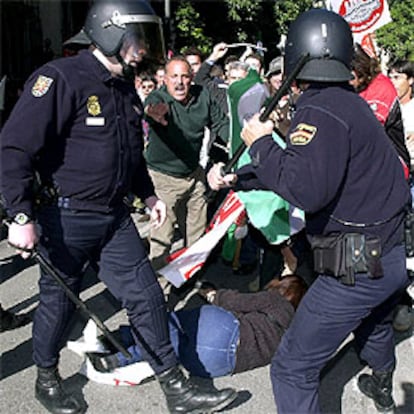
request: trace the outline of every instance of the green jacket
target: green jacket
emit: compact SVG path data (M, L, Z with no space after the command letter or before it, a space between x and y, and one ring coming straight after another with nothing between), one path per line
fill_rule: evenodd
M146 117L150 127L149 134L149 140L145 154L148 166L152 169L177 177L186 177L196 170L199 164L199 159L205 127L209 128L226 142L229 135L229 120L220 107L211 97L208 90L198 85L192 85L190 91L191 97L186 106L175 100L167 91L165 86L151 93L145 101L145 105L166 102L169 106L169 112L166 116L169 125L165 126L155 122L151 117Z

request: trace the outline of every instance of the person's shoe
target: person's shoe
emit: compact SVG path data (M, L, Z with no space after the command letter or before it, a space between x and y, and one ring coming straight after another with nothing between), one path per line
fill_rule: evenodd
M387 412L392 411L395 406L395 403L392 396L392 372L373 372L373 375L365 374L361 374L358 379L358 386L361 392L373 399L376 407L379 412Z
M409 305L397 305L395 313L393 319L393 329L399 332L403 332L409 330L412 324L412 313L411 309Z
M176 366L156 376L167 399L167 404L169 411L173 414L190 413L194 414L211 413L224 408L236 399L237 394L235 390L228 388L218 391L211 391L206 389L202 386L194 384L191 380L186 378L178 366Z
M31 322L30 316L26 314L18 315L14 314L10 311L4 310L0 306L0 333L8 330L12 330L19 327L26 325Z
M43 368L37 367L37 377L35 387L35 397L48 411L54 414L73 414L84 413L86 408L83 403L77 400L75 396L68 394L66 394L61 383L61 379L57 367Z
M108 354L96 352L85 353L91 362L95 370L99 372L106 373L111 372L120 366L118 359L115 354Z

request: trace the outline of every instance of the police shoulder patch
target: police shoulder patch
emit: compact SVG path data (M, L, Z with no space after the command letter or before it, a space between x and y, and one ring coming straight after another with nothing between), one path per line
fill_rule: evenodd
M299 123L296 127L292 133L290 134L289 138L292 145L308 145L315 135L317 131L317 127L307 124L303 123Z
M32 88L31 92L34 97L41 97L45 95L48 91L54 80L51 78L40 74Z

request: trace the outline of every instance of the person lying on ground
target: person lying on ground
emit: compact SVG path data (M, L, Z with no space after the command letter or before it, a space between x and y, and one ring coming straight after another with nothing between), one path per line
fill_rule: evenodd
M295 311L306 291L307 285L299 276L289 275L279 279L271 280L264 291L256 293L241 293L235 290L225 289L216 289L213 285L204 283L198 292L211 304L189 310L185 309L169 313L169 325L171 341L180 362L192 375L202 377L218 377L246 371L269 364L280 342L294 315ZM141 349L133 343L131 327L123 326L120 332L133 358L127 359L120 352L113 354L89 353L88 357L98 372L110 372L117 368L142 361Z

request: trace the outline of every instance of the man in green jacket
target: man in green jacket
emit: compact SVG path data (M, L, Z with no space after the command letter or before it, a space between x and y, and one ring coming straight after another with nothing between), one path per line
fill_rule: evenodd
M184 57L176 56L166 63L165 85L151 94L145 102L145 113L150 126L149 141L146 152L146 159L157 196L167 204L167 219L161 228L151 228L150 257L156 270L166 264L165 258L169 254L174 234L174 226L177 222L187 247L195 242L204 232L207 220L206 216L207 204L205 198L205 174L199 164L200 152L206 126L227 142L229 133L229 121L217 102L211 97L207 89L191 83L193 76L190 65Z

